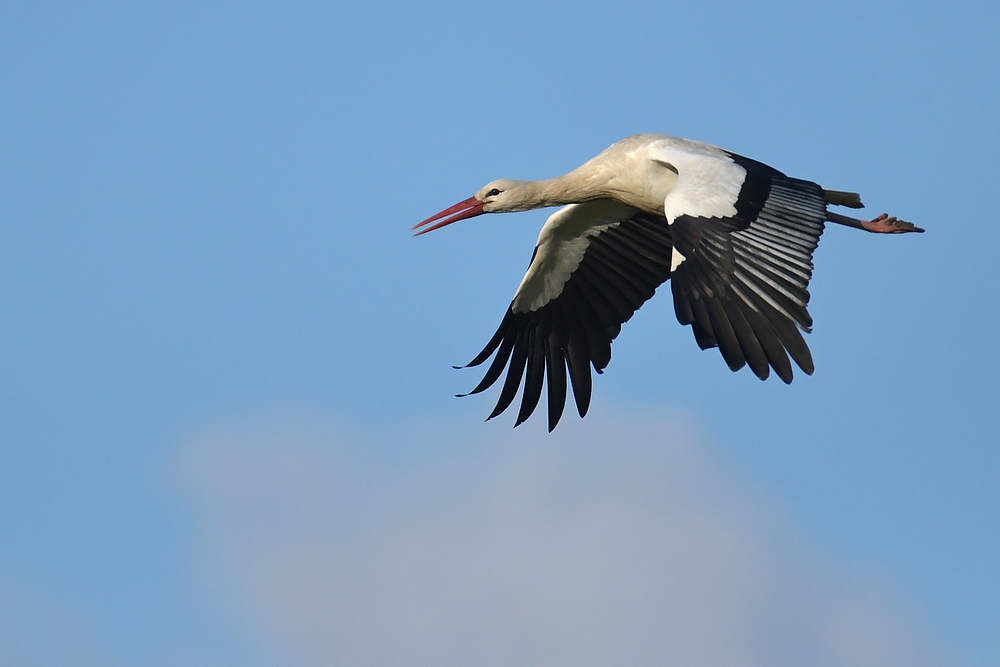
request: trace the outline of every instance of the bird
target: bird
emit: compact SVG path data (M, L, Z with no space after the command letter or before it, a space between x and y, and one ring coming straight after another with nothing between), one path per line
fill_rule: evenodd
M801 332L811 332L812 320L807 308L814 253L827 222L879 233L924 232L919 227L886 214L864 221L827 210L831 205L863 209L858 193L828 190L811 181L792 178L766 164L702 142L658 134L638 134L620 140L574 170L555 178L538 181L494 180L464 200L413 226L414 237L486 213L514 212L559 206L543 225L526 272L496 332L479 354L461 369L478 366L493 358L479 384L465 396L486 391L507 371L497 402L487 421L506 411L524 384L515 427L529 418L539 403L544 383L547 388L548 429L551 433L562 417L567 397L567 374L580 418L588 413L592 391L591 367L600 375L611 361L611 346L626 321L669 279L677 321L690 327L700 349L717 348L733 372L747 366L763 381L773 372L787 385L794 378L790 358L805 373L811 375L815 365Z

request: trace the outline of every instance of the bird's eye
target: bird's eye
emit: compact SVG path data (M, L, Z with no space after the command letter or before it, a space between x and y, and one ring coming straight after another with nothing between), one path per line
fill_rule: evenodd
M501 192L498 188L493 188L488 192L486 196L496 196L500 194Z

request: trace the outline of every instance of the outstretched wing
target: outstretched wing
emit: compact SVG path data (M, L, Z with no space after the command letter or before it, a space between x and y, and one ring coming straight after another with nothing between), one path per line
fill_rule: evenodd
M479 366L497 352L485 375L471 394L480 393L494 384L507 368L506 377L497 403L489 419L501 414L512 402L523 380L524 388L516 426L532 415L540 399L544 379L548 392L548 429L554 429L563 413L567 392L567 370L580 417L587 413L591 395L591 365L600 374L611 359L611 343L621 331L621 327L670 275L671 237L665 219L612 200L599 200L563 207L549 218L540 234L530 266L506 314L493 338L468 366Z
M719 156L678 165L678 184L666 197L665 210L674 243L672 287L676 315L681 324L690 325L700 348L718 347L730 368L735 371L747 364L760 379L767 379L771 367L786 384L792 381L790 355L804 372L811 374L814 368L811 354L799 330L808 332L813 322L806 308L810 297L807 288L813 269L812 256L824 228L827 201L823 190L815 183L791 178L761 163L719 150ZM700 190L722 193L722 198L707 202L696 194Z

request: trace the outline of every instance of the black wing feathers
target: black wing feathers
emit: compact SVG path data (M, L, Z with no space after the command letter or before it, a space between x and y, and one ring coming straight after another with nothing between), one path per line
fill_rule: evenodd
M747 364L760 379L767 379L771 367L786 384L793 379L788 354L808 375L813 372L812 356L798 329L808 332L813 322L807 310L809 295L807 288L813 270L812 256L823 230L827 201L823 189L811 182L792 179L763 164L733 154L733 159L748 171L736 205L737 214L729 219L678 216L671 228L677 249L685 258L673 275L672 288L677 318L683 324L690 324L700 347L718 347L728 365L735 371Z
M550 432L555 428L564 410L567 388L565 355L563 350L551 333L545 339L544 353L546 366L548 397L548 428Z
M494 337L469 366L483 364L495 351L496 355L483 379L471 393L479 393L496 382L506 366L507 373L498 402L489 418L499 415L510 405L523 378L524 388L516 426L532 415L540 399L544 379L547 384L548 429L554 429L562 415L567 395L567 373L580 417L589 409L592 387L591 367L600 374L611 360L611 343L620 332L621 327L670 275L671 235L663 217L640 212L592 237L580 265L570 276L559 295L537 310L519 314L509 309Z

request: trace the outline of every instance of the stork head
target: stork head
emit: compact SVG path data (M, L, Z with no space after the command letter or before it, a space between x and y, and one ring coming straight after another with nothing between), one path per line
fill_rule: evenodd
M479 190L474 197L483 203L483 212L508 212L526 210L523 206L526 192L524 182L505 179L500 179L491 182Z
M487 213L507 212L528 210L534 207L528 201L526 184L524 182L505 179L499 179L489 183L479 190L474 196L462 201L415 225L412 230L437 222L414 235L420 235L440 228L455 222Z

